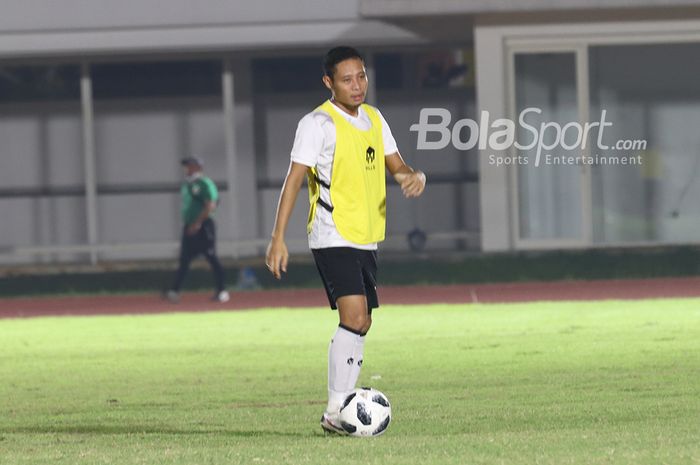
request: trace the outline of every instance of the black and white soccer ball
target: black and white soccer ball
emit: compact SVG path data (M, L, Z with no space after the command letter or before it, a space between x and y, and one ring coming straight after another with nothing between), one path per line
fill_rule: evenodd
M363 387L355 390L346 397L340 411L339 420L342 427L349 435L363 437L378 436L385 432L391 421L391 406L387 397L381 391L367 387Z

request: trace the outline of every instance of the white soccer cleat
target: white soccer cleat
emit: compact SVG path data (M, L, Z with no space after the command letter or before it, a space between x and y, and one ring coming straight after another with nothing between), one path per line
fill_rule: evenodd
M320 420L320 424L324 432L331 434L348 435L348 433L340 426L340 422L338 419L338 413L330 414L325 411Z
M216 294L212 297L212 301L218 302L221 303L225 303L229 301L230 299L230 295L228 291L221 291Z
M179 303L180 301L180 296L178 292L173 290L167 290L163 295L164 299L165 299L172 303Z

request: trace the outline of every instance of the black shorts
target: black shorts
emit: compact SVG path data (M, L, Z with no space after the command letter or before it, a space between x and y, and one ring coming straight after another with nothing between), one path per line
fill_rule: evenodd
M353 295L365 295L367 300L368 312L379 306L376 289L377 259L377 250L365 250L348 247L334 247L330 248L311 249L327 294L331 309L337 309L336 300L342 296Z
M215 255L216 251L216 227L214 222L210 217L203 221L199 230L193 235L187 235L187 225L184 226L182 234L181 245L181 253L185 253L190 256L194 257L201 254L206 255Z

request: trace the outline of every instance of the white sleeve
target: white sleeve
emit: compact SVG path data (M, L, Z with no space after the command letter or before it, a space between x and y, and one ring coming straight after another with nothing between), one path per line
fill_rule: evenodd
M299 121L293 146L291 152L291 161L310 167L315 167L324 145L324 132L320 125L313 116L313 113L309 113Z
M380 118L382 125L382 129L384 149L385 155L392 154L398 152L397 144L393 136L390 128L387 122L379 110L377 108L377 112Z

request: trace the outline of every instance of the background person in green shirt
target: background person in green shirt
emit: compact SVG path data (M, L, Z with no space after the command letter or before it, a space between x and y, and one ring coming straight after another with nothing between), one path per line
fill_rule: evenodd
M213 217L218 201L218 191L214 182L203 174L203 161L197 157L188 157L181 161L185 175L185 181L181 187L183 230L180 249L179 266L173 286L164 294L167 299L175 303L179 302L180 289L193 259L202 253L210 265L215 278L216 292L211 300L222 302L227 302L230 298L229 293L225 290L223 269L216 255L216 229Z

